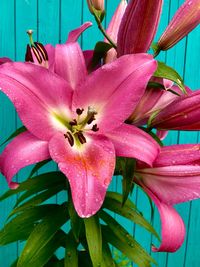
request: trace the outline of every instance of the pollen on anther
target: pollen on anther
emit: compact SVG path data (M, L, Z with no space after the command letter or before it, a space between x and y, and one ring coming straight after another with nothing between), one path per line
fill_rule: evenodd
M81 115L83 113L84 109L77 108L76 111L77 115Z
M72 146L74 145L74 139L71 133L69 132L68 131L65 135L64 133L64 137L69 140L68 141L71 147Z
M91 130L95 132L96 132L100 129L97 127L97 124L95 124L93 125Z

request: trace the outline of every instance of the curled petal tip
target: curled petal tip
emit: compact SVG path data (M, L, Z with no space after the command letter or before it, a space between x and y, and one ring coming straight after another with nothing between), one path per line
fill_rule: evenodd
M19 183L14 182L10 182L9 185L10 188L13 189L17 189L19 187Z

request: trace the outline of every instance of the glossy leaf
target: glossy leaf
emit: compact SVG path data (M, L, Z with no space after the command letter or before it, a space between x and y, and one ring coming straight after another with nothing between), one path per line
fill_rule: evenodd
M135 210L130 208L127 206L121 206L121 203L115 200L110 199L106 199L104 202L103 207L112 211L128 219L141 226L154 235L159 239L160 239L159 236L155 230L149 222L139 213Z
M104 239L102 245L103 260L101 266L102 267L114 267L116 266L112 256L112 253L107 242Z
M84 219L85 228L86 236L89 252L93 265L93 267L97 267L101 266L102 256L102 239L101 228L98 215L97 215L92 216L92 217Z
M54 212L52 217L52 214L46 216L34 229L29 237L25 246L20 256L17 267L24 267L31 266L32 262L36 261L40 256L44 248L52 239L55 235L55 234L60 228L69 218L69 216L67 210L67 206L65 202L64 204L60 206ZM41 266L43 265L38 265Z
M45 160L36 164L33 168L29 176L30 177L31 177L41 168L51 161L52 160L46 159L48 160Z
M36 207L33 207L24 211L24 212L18 215L4 226L2 230L0 232L0 245L4 245L20 240L26 240L31 232L34 228L37 222L47 215L51 215L58 207L58 205L54 204L49 204L40 206Z
M36 206L42 203L48 199L55 195L63 189L63 187L62 185L58 185L56 186L51 188L33 197L29 200L21 205L12 210L12 211L9 216L13 216L12 215L22 211L30 207L35 206Z
M28 179L20 184L18 188L16 189L10 190L6 192L0 197L0 201L1 201L16 194L20 193L27 190L29 191L31 187L31 191L33 192L33 194L37 193L41 190L43 190L48 187L55 182L55 179L59 185L60 184L66 181L66 177L60 172L50 172L48 173L42 174Z
M19 135L19 134L24 132L28 130L23 126L19 128L14 132L2 143L0 145L1 147L3 145L15 137Z
M161 78L164 78L170 80L174 82L178 85L182 92L186 94L186 92L183 80L179 74L172 68L166 65L165 63L161 62L158 61L158 67L156 71L153 75L153 76Z
M109 192L109 190L106 194L106 198L105 199L109 201L109 199L118 201L118 202L122 203L123 196L119 193L115 192ZM132 208L136 210L137 210L137 208L135 204L129 199L128 198L125 204L125 206L129 206L127 207Z
M64 267L78 267L78 253L77 248L78 244L75 239L73 234L70 230L70 233L67 235L66 240L65 258L65 263Z
M108 226L102 225L102 232L104 237L107 241L118 249L125 255L134 262L140 267L151 267L150 263L155 263L154 259L141 247L127 231L108 214L106 212L102 211L100 213L101 220L102 218L107 225Z

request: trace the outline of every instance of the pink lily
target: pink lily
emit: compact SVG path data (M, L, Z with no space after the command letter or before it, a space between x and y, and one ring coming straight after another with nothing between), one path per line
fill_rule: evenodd
M168 26L161 37L158 42L158 46L159 50L167 50L172 47L179 41L183 38L197 26L200 22L200 1L198 0L186 0L184 3L178 10Z
M7 63L0 66L0 88L8 96L15 106L21 120L29 131L16 137L5 149L0 158L0 169L11 187L17 187L12 184L12 179L18 170L28 165L51 157L58 165L60 169L68 178L76 211L82 217L89 217L98 211L101 206L108 186L112 178L115 165L115 155L136 158L151 165L158 153L159 147L155 141L147 134L133 126L124 124L125 119L129 116L143 94L147 83L157 66L156 62L150 55L144 54L131 55L122 57L111 64L107 64L88 75L82 51L76 42L63 45L56 45L55 50L55 74L47 69L30 63ZM131 84L135 84L134 91Z
M173 93L169 91L166 91L162 89L158 88L147 88L143 96L134 111L131 115L128 120L128 122L139 126L143 125L147 123L149 118L154 114L158 112L160 112L173 102L174 100L179 99L179 96L178 96ZM173 85L170 89L181 95L182 93L178 86ZM187 92L191 92L190 88L186 88Z
M200 90L198 90L193 92L188 95L184 95L180 97L174 101L164 109L158 113L158 114L152 121L151 126L157 128L157 129L168 130L168 129L175 130L200 130L200 123L199 119L200 115L199 109L200 105Z
M11 59L6 57L2 57L1 59L0 57L0 65L5 63L8 62L12 62L12 60Z
M115 43L117 42L117 38L120 25L124 14L127 6L127 1L125 0L121 0L120 3L117 8L112 18L106 31L107 33L110 37ZM107 53L107 55L105 59L105 63L111 62L114 61L117 57L117 52L115 48L111 48ZM106 38L104 41L107 42Z
M137 183L142 186L156 204L160 213L162 228L162 242L159 248L152 247L153 251L161 251L174 252L181 246L184 240L185 232L184 223L179 215L173 207L176 204L195 199L200 198L200 144L194 145L181 145L167 146L162 148L160 153L153 164L152 168L147 167L143 164L139 166L135 174Z
M160 17L163 1L159 0L151 1L153 0L130 0L124 15L120 26L118 35L117 46L118 56L121 56L127 54L139 53L148 51L155 35L158 25Z

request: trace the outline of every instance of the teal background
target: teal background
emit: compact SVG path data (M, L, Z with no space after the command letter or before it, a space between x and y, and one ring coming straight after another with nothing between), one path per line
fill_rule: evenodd
M55 44L61 42L65 42L68 32L86 21L93 21L92 17L89 13L86 4L86 0L0 0L0 56L7 56L16 60L24 60L25 48L28 41L26 30L31 28L35 30L34 38L45 44L50 43ZM157 260L159 267L200 267L200 261L199 253L200 245L200 201L196 200L185 204L177 205L177 210L183 218L186 226L187 232L184 244L179 251L173 254L161 253L152 253L153 257ZM158 57L173 67L184 77L185 83L193 89L197 89L200 84L200 29L199 27L167 53L163 53ZM21 124L12 105L2 93L0 99L0 143ZM19 243L4 247L0 247L0 267L9 267L20 251L22 244ZM165 0L164 2L162 18L158 33L160 35L177 9L184 1L182 0ZM185 143L195 143L199 142L199 133L195 132L171 132L166 139L166 144ZM151 236L142 229L133 225L120 217L120 222L135 235L135 238L151 253L150 246L153 241ZM93 48L96 41L102 40L102 35L98 31L95 23L92 28L86 31L80 40L83 49ZM133 195L134 199L146 218L150 220L150 208L147 198L140 192L136 190ZM4 224L7 215L13 206L16 199L12 198L0 204L0 227ZM120 0L106 0L107 15L105 21L105 26L107 25L115 8ZM111 189L120 191L121 183L120 179L114 178ZM5 179L1 175L0 180L1 194L8 189ZM30 168L26 168L16 177L21 182ZM52 200L60 203L66 197L61 193ZM158 230L160 223L157 211L154 218L154 225ZM43 168L43 171L56 168L52 163L47 167Z

